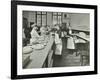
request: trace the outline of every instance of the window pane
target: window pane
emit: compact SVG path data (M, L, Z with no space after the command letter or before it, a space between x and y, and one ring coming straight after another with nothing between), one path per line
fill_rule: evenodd
M57 12L53 12L53 15L57 15Z
M46 24L46 15L42 15L42 26L45 26Z
M41 14L41 12L37 11L37 14Z
M51 26L53 21L52 16L52 12L47 12L47 25Z
M61 16L58 16L58 24L61 24L62 23L61 18Z
M61 12L58 12L58 15L61 15Z
M41 13L46 15L46 12L43 12Z
M57 16L53 16L53 25L57 24Z
M41 15L37 15L37 25L40 26L41 26Z

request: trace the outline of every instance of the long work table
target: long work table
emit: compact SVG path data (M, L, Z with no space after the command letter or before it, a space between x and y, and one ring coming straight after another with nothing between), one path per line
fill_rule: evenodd
M90 42L90 39L86 37L81 36L77 34L72 34L70 35L75 36L88 42Z
M30 55L30 61L28 65L27 64L26 69L33 68L39 68L43 67L44 64L51 50L53 45L54 39L52 36L50 36L47 44L43 49L37 50L34 49L32 53Z
M85 37L79 36L81 35L75 35L81 39L86 40L84 41L90 42L90 39Z

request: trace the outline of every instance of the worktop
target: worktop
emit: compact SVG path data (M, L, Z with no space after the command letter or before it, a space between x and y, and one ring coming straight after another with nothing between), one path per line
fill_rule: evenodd
M43 49L37 50L34 49L32 53L30 53L30 61L28 65L27 64L26 69L33 68L39 68L43 67L44 64L48 56L50 51L51 51L53 45L54 39L51 35L48 40L48 43L47 44Z

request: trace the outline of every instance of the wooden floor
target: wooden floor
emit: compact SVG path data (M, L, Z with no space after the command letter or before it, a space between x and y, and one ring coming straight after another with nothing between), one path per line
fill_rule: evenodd
M54 56L54 60L53 67L67 67L71 66L69 67L74 66L81 66L80 57L80 55L77 55L77 57L75 52L71 52L68 50L67 49L65 43L63 43L63 48L62 55L61 56L57 55ZM88 65L90 64L85 64Z
M53 68L54 67L60 67L73 66L81 66L80 59L80 55L78 55L77 57L75 53L72 54L68 53L67 49L65 52L64 50L61 56L57 55L55 55L54 60Z

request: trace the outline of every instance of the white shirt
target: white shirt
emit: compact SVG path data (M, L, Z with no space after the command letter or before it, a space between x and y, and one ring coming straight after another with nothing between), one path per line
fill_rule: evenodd
M45 35L46 33L46 28L45 27L41 27L40 29L41 35Z
M36 30L33 28L31 32L31 36L30 43L32 43L37 42L37 38L39 38L40 37Z
M31 32L31 37L34 38L39 37L39 35L35 29L33 28Z

